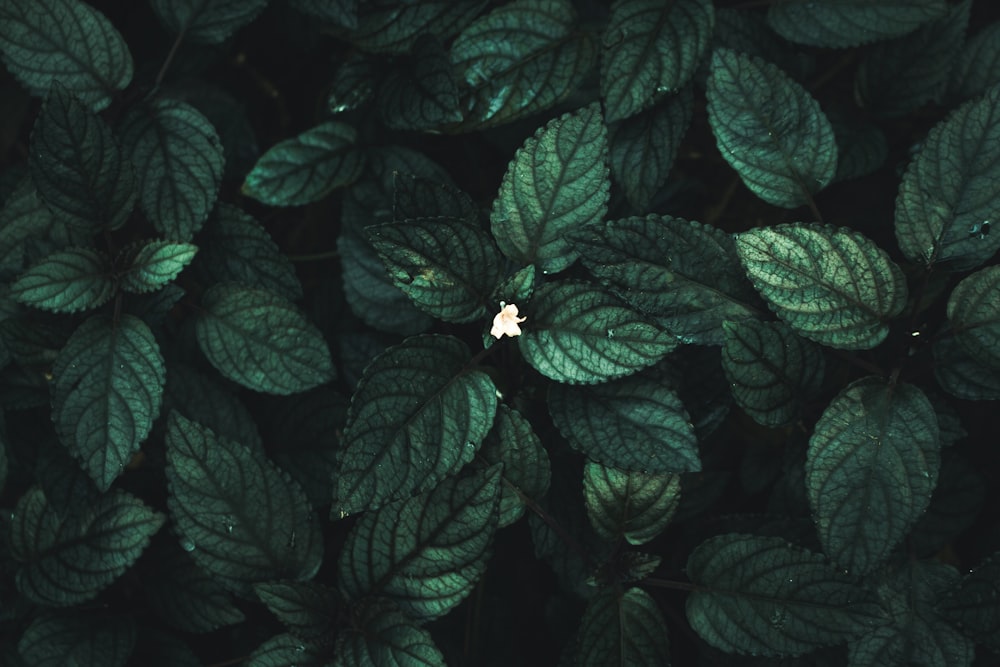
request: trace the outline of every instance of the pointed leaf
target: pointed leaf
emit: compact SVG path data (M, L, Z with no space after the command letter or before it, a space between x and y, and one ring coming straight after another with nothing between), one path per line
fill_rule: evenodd
M400 130L428 130L450 123L460 122L463 118L459 105L459 94L453 70L447 54L439 41L428 35L422 35L414 45L410 59L397 63L379 87L378 105L382 119L387 127Z
M189 555L175 544L153 551L153 558L149 561L143 577L143 591L152 609L171 626L188 633L207 633L222 627L238 624L245 620L244 615L233 601L232 596L211 574L197 566Z
M70 666L91 667L125 667L135 643L135 623L131 616L112 616L91 611L87 613L65 614L45 614L37 616L24 631L18 644L18 651L30 667L66 667Z
M947 312L955 339L973 359L992 368L996 371L1000 371L1000 266L990 266L966 277L953 289L948 301Z
M151 0L150 5L159 19L170 32L192 42L208 44L217 44L222 42L233 33L253 20L269 4L267 0Z
M521 413L501 403L498 407L493 427L487 436L477 458L477 462L482 461L487 467L502 462L503 472L499 510L499 527L505 527L512 524L520 518L524 512L526 499L542 498L546 493L550 484L551 466L547 452L526 418Z
M790 41L811 46L845 48L907 34L926 22L942 16L946 10L945 0L880 0L876 4L865 0L787 0L770 7L767 18L770 26L782 36Z
M123 251L119 258L126 268L120 279L120 286L123 290L141 294L157 290L176 278L193 259L198 250L197 246L187 243L174 243L167 241L147 241L133 246Z
M967 636L995 651L1000 651L1000 590L1000 553L994 553L966 575L958 586L944 593L938 607L942 614L959 628Z
M284 624L291 634L304 640L319 640L335 631L337 622L340 599L336 591L325 586L313 582L275 581L254 584L254 592L275 616Z
M478 14L485 4L486 0L425 0L415 3L400 3L396 0L366 0L358 5L357 24L349 32L341 31L344 37L366 51L381 53L404 53L410 50L416 40L423 34L430 34L443 41L455 35Z
M681 479L678 474L657 474L633 471L626 471L589 461L584 466L584 499L590 521L596 531L605 539L614 541L624 537L629 544L637 545L647 543L661 533L670 522L680 502Z
M622 593L610 588L601 591L589 600L578 630L579 643L575 663L581 667L662 667L670 664L666 621L652 597L640 588L632 587Z
M11 296L19 302L39 308L62 313L73 313L98 307L110 299L115 291L107 258L96 251L86 248L71 248L50 255L21 274L11 286Z
M963 44L954 64L948 83L948 93L962 100L966 100L984 94L991 88L1000 83L1000 21L994 21L974 34Z
M888 333L888 321L903 310L907 296L906 282L902 272L884 251L867 238L854 230L827 225L796 223L749 230L738 235L736 247L747 274L773 311L798 333L821 344L842 349L869 349L881 343Z
M373 598L361 602L354 610L354 622L361 632L343 633L339 636L335 652L336 658L330 667L369 667L377 665L387 667L444 667L446 663L429 632L415 621L399 611L395 605L385 599Z

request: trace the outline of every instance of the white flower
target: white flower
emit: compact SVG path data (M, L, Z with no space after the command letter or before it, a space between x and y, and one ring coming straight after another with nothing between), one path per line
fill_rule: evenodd
M518 307L514 304L507 304L500 302L501 310L494 318L492 327L490 334L498 339L505 335L513 337L521 335L520 323L525 321L526 317L518 317Z

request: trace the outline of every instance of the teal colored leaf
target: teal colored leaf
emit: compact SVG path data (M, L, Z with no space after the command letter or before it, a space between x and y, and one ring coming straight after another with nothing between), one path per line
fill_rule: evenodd
M1000 652L1000 571L1000 553L994 553L966 575L957 586L952 586L951 590L944 592L938 606L942 615L950 621L968 637L996 652Z
M696 438L687 412L674 391L661 376L650 373L636 375L593 386L576 386L565 384L551 384L548 395L549 411L556 426L573 447L597 462L626 471L636 471L656 474L697 471L701 469Z
M168 240L188 242L205 222L215 203L221 182L224 166L223 148L215 129L205 116L188 104L170 98L158 97L147 103L134 106L126 115L118 130L121 141L138 171L140 206L156 230Z
M784 323L747 320L737 323L723 323L726 339L722 349L722 365L737 404L759 424L773 427L791 424L799 419L805 402L817 394L824 376L825 362L821 350L815 345L797 335Z
M34 465L34 476L44 495L47 506L60 517L64 518L84 507L95 504L101 495L94 483L69 452L59 441L53 428L46 425L37 442ZM16 446L16 439L11 443Z
M337 188L350 184L359 176L364 165L364 154L356 148L357 132L353 127L337 121L327 121L296 136L278 143L261 156L243 183L242 194L272 206L296 206L318 201Z
M25 269L29 260L29 246L49 236L50 232L59 229L59 222L50 210L39 199L30 178L25 178L9 196L0 212L0 266L6 278Z
M996 21L980 29L965 42L956 58L947 86L949 94L961 100L966 100L983 94L1000 82L1000 21Z
M947 84L953 63L963 44L971 7L971 0L966 0L950 7L944 15L921 25L917 30L902 37L876 44L868 50L857 71L855 82L855 97L860 105L879 117L888 118L903 116L941 96Z
M942 388L955 397L967 400L1000 400L1000 371L984 364L967 352L954 336L947 336L934 342L933 348L935 377Z
M488 233L474 221L450 217L411 218L402 222L382 224L368 228L370 241L382 260L391 279L420 309L437 318L452 322L466 322L486 317L491 295L501 278L501 256Z
M641 314L613 295L590 283L564 281L545 284L537 290L523 313L528 319L518 340L519 348L526 361L542 374L559 382L580 383L597 383L632 374L655 363L678 345L676 339L650 322Z
M698 587L686 600L687 618L696 632L709 644L726 652L749 653L762 656L799 655L823 646L839 644L866 631L880 614L874 595L862 585L858 577L836 569L822 556L778 538L733 533L710 538L696 548L687 562L687 574Z
M374 94L378 75L375 57L358 52L354 52L347 55L334 74L332 79L327 97L327 108L333 114L339 114L360 108L370 101ZM325 0L315 0L320 3Z
M324 667L327 663L320 648L314 644L305 642L289 634L285 633L272 637L259 646L253 652L245 663L245 667Z
M606 213L609 193L607 132L598 105L592 104L573 113L566 114L550 121L525 142L509 165L491 212L492 231L501 250L510 258L523 264L534 263L546 272L553 273L567 268L577 257L565 236L571 231L602 219Z
M736 239L737 250L749 278L774 312L800 335L827 346L843 349L869 349L881 343L888 333L888 321L902 311L906 303L907 289L904 274L884 251L863 235L851 229L817 224L794 223L753 229L739 234Z
M763 60L723 48L713 51L707 85L709 122L723 158L735 169L746 186L765 202L785 208L794 208L810 202L812 194L827 186L836 174L837 149L831 125L814 98L802 87L776 66Z
M651 106L656 98L664 93L677 91L690 80L708 47L714 27L714 9L710 0L682 0L665 4L656 0L617 0L611 6L609 19L604 31L601 70L601 86L607 120L612 122L628 118Z
M170 32L187 41L208 44L218 44L242 27L252 21L269 4L267 0L150 0L150 4L157 17Z
M342 31L343 36L365 51L380 53L406 53L421 35L430 34L443 41L455 35L477 15L486 3L485 0L423 0L417 3L401 3L396 0L366 0L358 4L357 25L348 32Z
M645 591L635 586L621 592L611 587L603 590L589 600L580 623L575 664L581 667L662 667L670 664L670 659L667 624L654 599Z
M254 584L254 591L257 596L288 630L294 636L304 640L320 640L336 631L340 598L335 590L313 582L275 581Z
M52 211L69 223L91 233L104 229L120 227L132 212L136 196L136 175L132 164L125 156L110 128L62 85L55 82L35 123L30 142L29 169L39 196Z
M399 130L429 130L450 123L460 122L463 118L459 105L459 93L454 74L448 55L439 41L429 35L423 35L417 39L408 59L398 62L387 75L379 88L377 101L381 117L387 127Z
M549 109L569 96L591 72L597 60L597 47L584 31L578 29L576 12L568 0L517 0L496 8L467 27L451 45L450 59L465 87L462 107L465 112L465 128L476 129L499 125Z
M193 259L198 250L197 246L187 243L175 243L168 241L145 241L130 246L119 254L118 261L123 270L119 284L122 290L141 294L157 290L176 278Z
M722 47L760 58L776 65L797 81L804 82L815 72L815 57L802 52L798 47L781 38L767 25L767 14L743 10L737 7L723 7L716 10L716 25L711 49Z
M164 361L153 333L145 323L132 315L123 315L116 321L104 316L93 316L77 328L59 353L53 365L52 418L61 441L80 462L101 491L106 491L124 469L149 433L160 409L165 379Z
M148 561L144 559L146 566L141 572L145 597L152 609L170 626L187 633L205 633L243 622L245 618L244 613L235 604L231 594L209 573L197 566L192 558L174 543L168 548L154 548Z
M471 355L463 342L449 336L425 335L409 338L384 352L368 365L352 398L338 456L340 462L332 512L341 516L379 507L388 502L427 490L471 461L493 423L497 401L496 390L489 375L469 365Z
M353 609L353 616L360 632L340 633L334 653L336 657L331 667L371 667L375 665L389 667L444 667L446 663L442 654L435 644L429 631L402 612L388 600L377 598L364 600Z
M108 259L97 251L87 248L71 248L50 255L21 273L10 289L11 296L20 303L55 312L70 313L96 308L110 299L115 291Z
M61 516L48 502L40 487L31 488L19 501L14 511L10 529L11 551L14 558L22 563L16 574L17 589L24 595L40 605L66 607L90 600L124 573L135 562L165 521L165 516L152 510L135 497L119 490L105 496L88 506L78 507L68 516Z
M348 535L338 565L339 587L350 601L356 601L367 596L382 596L392 601L412 619L428 620L442 616L460 603L470 592L485 569L485 563L497 524L500 476L500 465L462 479L450 478L423 494L392 503L361 517Z
M724 341L722 323L727 320L739 321L757 315L758 298L740 267L733 237L712 226L668 216L651 215L644 218L635 217L591 224L572 236L574 247L581 255L582 262L597 278L641 312L648 316L682 342L719 345Z
M318 330L296 306L273 292L246 287L232 282L213 286L202 295L202 309L194 324L199 346L212 365L227 378L256 391L285 395L304 391L333 380L335 373L327 344Z
M469 195L448 184L429 178L395 172L393 176L393 221L398 222L416 218L448 217L461 218L470 222L479 221L479 210Z
M952 334L968 355L980 363L988 365L995 371L1000 371L1000 266L990 266L965 277L953 290L948 301L947 314L952 326Z
M492 428L488 434L476 459L488 466L503 463L503 471L499 509L499 528L511 525L523 515L525 508L525 500L542 498L546 493L550 484L551 466L547 452L531 425L521 413L506 405L499 404Z
M314 576L322 561L323 547L318 522L301 488L260 454L239 443L221 437L197 423L171 412L166 427L167 462L166 473L169 486L168 506L182 545L200 567L229 589L248 594L253 583L280 579L307 580Z
M216 375L203 373L187 363L171 360L165 391L163 414L175 410L188 419L198 422L214 431L218 435L241 443L253 449L263 451L261 436L257 429L254 417L230 388Z
M630 544L636 545L648 542L661 533L670 522L680 502L681 478L676 474L660 474L622 470L589 461L584 466L584 499L590 521L594 528L603 538L613 541L623 538Z
M904 35L913 31L926 22L941 17L946 11L946 0L881 0L875 3L864 0L787 0L770 7L767 17L769 25L785 39L809 46L845 48Z
M862 177L874 172L884 164L888 155L888 144L885 134L877 125L866 121L849 119L840 115L829 114L838 149L838 160L835 181L843 181Z
M693 113L693 94L690 86L685 86L674 94L666 96L652 108L609 127L609 156L611 171L616 181L620 183L630 204L639 212L647 212L654 196L665 184L677 153L680 143L690 124Z
M355 30L358 26L358 10L359 0L290 0L289 4L296 10L308 16L340 26L349 30Z
M994 87L983 97L965 104L931 129L920 150L903 175L896 201L895 234L901 250L910 261L930 267L939 263L946 270L961 271L973 269L990 259L1000 248L1000 233L990 233L990 228L1000 207L1000 117L1000 87Z
M114 616L89 609L88 613L62 614L47 613L37 616L24 631L18 643L18 651L30 667L89 667L99 665L103 667L125 667L134 646L136 637L135 623L131 616L119 615Z
M4 0L0 5L0 48L6 68L35 95L44 96L54 81L58 81L92 110L97 111L107 107L116 93L124 89L132 80L133 62L127 46L121 35L103 14L80 0Z
M852 572L867 573L882 565L927 507L936 484L940 463L939 427L933 407L919 388L905 383L891 385L878 378L870 377L856 381L840 392L830 403L817 423L809 443L805 468L807 493L821 543L832 560Z

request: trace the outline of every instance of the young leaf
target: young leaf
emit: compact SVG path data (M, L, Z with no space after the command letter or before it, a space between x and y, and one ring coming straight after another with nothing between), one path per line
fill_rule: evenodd
M387 502L427 490L471 461L493 422L497 400L495 387L488 374L468 366L470 355L467 347L457 339L439 334L410 337L378 356L365 370L352 399L338 456L340 463L332 513L341 516L382 506Z
M1000 624L1000 553L994 553L966 575L958 586L952 585L949 590L942 595L938 607L945 618L949 620L967 636L986 646L995 652L1000 651L1000 635L996 631Z
M133 73L133 62L124 39L104 15L80 0L3 0L0 4L0 46L7 69L35 95L43 96L57 80L92 110L97 111L107 107L112 97L130 83Z
M275 581L254 584L254 591L258 597L268 608L288 629L291 634L303 640L320 640L336 630L340 600L336 591L325 586L313 582Z
M199 346L212 365L226 377L256 391L285 395L304 391L333 380L335 372L327 345L321 334L294 305L272 292L228 283L213 286L202 295L203 310L195 321L195 329Z
M721 47L713 52L707 86L708 118L722 156L737 172L747 187L764 201L785 208L794 208L810 202L812 194L827 186L836 174L837 150L831 125L814 98L800 85L773 64Z
M947 83L948 94L962 100L967 100L983 94L1000 82L1000 21L995 21L977 32L966 41L956 59Z
M690 80L707 48L714 28L714 10L710 0L682 0L665 4L656 0L617 0L611 6L609 19L604 31L601 76L601 86L608 123L631 117L649 107L658 95L678 90Z
M379 598L370 598L361 601L353 610L354 621L360 632L342 633L338 636L334 662L330 667L368 667L372 665L419 667L445 667L446 663L442 654L435 644L429 631L402 612L390 601Z
M220 43L243 26L251 22L269 4L267 0L151 0L150 5L159 19L170 32L178 35L177 40L182 39L197 43L212 44Z
M770 7L767 17L769 25L783 37L790 41L811 46L838 48L846 48L907 34L928 21L941 17L946 11L946 0L881 0L875 3L864 0L787 0Z
M450 478L424 494L387 505L360 518L348 535L338 564L339 586L352 602L367 596L383 596L395 602L403 612L416 619L429 620L442 616L460 603L470 592L485 568L485 562L497 523L497 508L499 497L500 465L462 479Z
M823 550L841 567L862 574L870 572L881 565L927 507L936 483L940 464L938 423L933 407L919 388L906 384L890 385L878 378L870 377L855 381L835 397L817 422L809 444L806 463L806 488Z
M659 474L631 471L625 471L589 461L584 466L584 499L590 521L594 528L604 539L613 541L623 538L630 544L636 545L648 542L661 533L670 522L680 502L680 474Z
M188 104L170 98L158 97L147 103L136 105L128 112L119 127L119 136L134 165L138 165L139 199L143 211L158 232L171 241L188 242L204 223L215 204L224 168L223 148L215 129L204 115Z
M187 243L174 243L167 241L146 241L131 246L120 253L118 260L124 267L124 272L120 278L120 286L123 290L140 294L157 290L176 278L180 273L194 258L198 250L197 246Z
M273 146L257 161L243 183L242 193L271 206L296 206L318 201L335 189L350 184L359 176L364 165L364 154L356 148L357 132L353 127L337 121L328 121Z
M641 588L631 587L623 592L610 588L602 590L589 600L577 634L579 641L576 651L576 665L583 667L661 667L670 663L666 621L652 597Z
M439 41L428 35L422 35L415 43L409 60L401 63L388 74L379 89L378 104L381 117L387 127L400 130L428 130L450 123L460 122L463 118L459 105L459 94L453 70L447 54Z
M518 341L519 348L526 361L542 374L559 382L596 384L631 374L655 363L678 345L676 339L652 324L622 301L591 283L563 281L545 284L536 291L526 312L529 318Z
M110 128L62 85L56 82L51 89L31 135L29 169L39 195L48 207L67 222L92 234L106 228L116 229L123 224L132 211L136 197L136 175L132 164L125 156Z
M344 37L365 51L381 53L407 53L421 35L430 34L444 42L456 34L478 14L487 0L423 0L417 3L400 3L396 0L366 0L358 5L357 25L349 31L341 31Z
M115 291L108 259L99 252L86 248L71 248L50 255L21 274L11 286L11 296L21 303L54 312L70 313L96 308L110 299Z
M966 277L954 288L948 300L947 313L952 325L954 338L965 350L968 355L980 363L990 366L996 371L1000 371L1000 266L990 266Z
M880 614L875 596L862 586L859 578L836 569L822 556L777 538L733 533L710 538L698 546L688 559L687 574L698 587L687 599L687 618L697 633L709 644L724 651L769 656L804 654L819 647L841 643L864 632Z
M78 666L125 667L134 646L136 637L135 622L131 616L109 614L92 610L88 613L67 614L43 613L35 617L24 631L18 644L18 649L26 664L32 667L57 667Z
M58 355L53 365L52 418L61 441L80 462L101 491L106 491L123 470L146 437L159 413L165 379L164 361L153 333L143 321L131 315L122 315L118 321L102 316L91 317L77 328Z
M17 589L35 603L48 606L68 607L92 599L119 577L136 561L165 520L165 516L154 511L129 494L119 490L104 496L89 505L75 507L70 516L60 516L48 502L40 487L31 488L19 501L14 511L10 534L12 556L22 564L17 573Z
M303 581L313 578L322 561L323 547L318 522L301 488L261 455L239 443L217 436L208 429L171 411L167 421L166 439L167 451L168 508L181 538L181 544L199 566L227 587L237 592L250 593L252 583L285 578Z
M739 234L736 239L736 247L747 274L773 311L798 333L821 344L842 349L869 349L881 343L888 333L888 321L904 309L907 296L905 277L900 269L881 248L855 230L827 225L796 223L753 229Z
M930 131L915 159L908 166L901 183L896 201L895 234L901 250L910 261L930 266L941 263L946 270L964 271L975 268L990 259L1000 248L1000 233L990 233L991 222L1000 204L1000 190L996 186L1000 176L1000 87L994 87L982 98L966 103Z
M609 193L607 132L598 105L594 104L552 120L525 141L508 167L491 213L492 232L505 255L523 264L536 263L544 272L553 273L566 269L577 257L565 236L571 231L602 219L607 211Z

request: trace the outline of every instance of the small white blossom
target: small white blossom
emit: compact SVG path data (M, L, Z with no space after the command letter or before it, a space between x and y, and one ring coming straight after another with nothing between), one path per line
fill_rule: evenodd
M518 307L514 304L507 304L500 302L501 310L494 318L493 324L490 334L498 339L505 335L513 337L521 335L520 323L525 321L526 317L518 317Z

